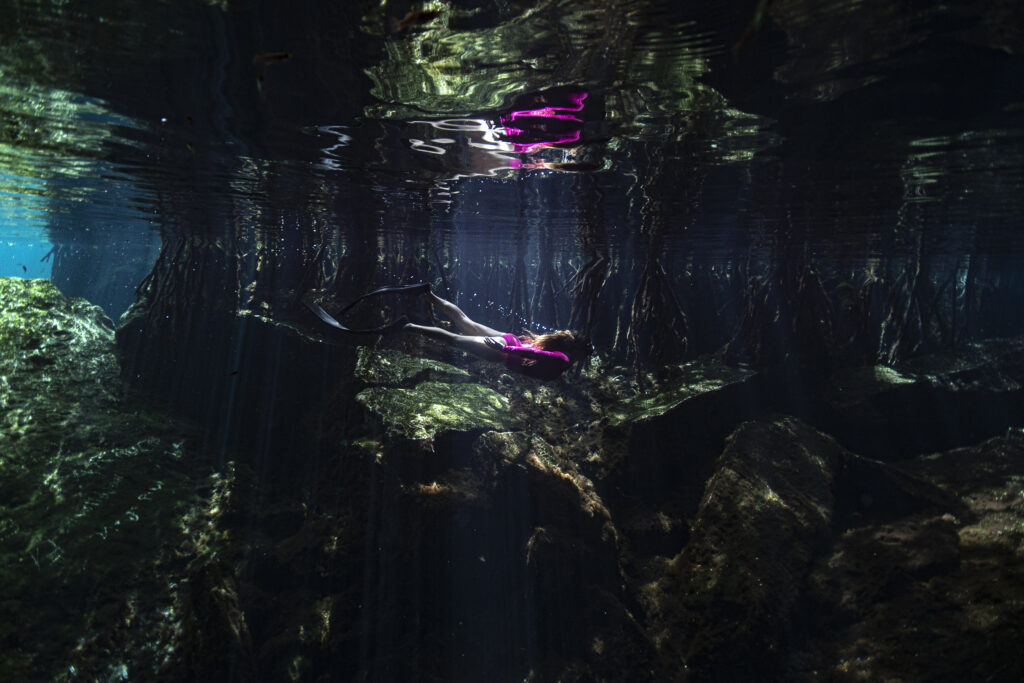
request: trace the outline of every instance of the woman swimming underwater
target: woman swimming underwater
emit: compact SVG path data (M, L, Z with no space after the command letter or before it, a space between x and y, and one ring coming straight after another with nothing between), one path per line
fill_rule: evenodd
M474 322L456 305L437 296L428 290L424 294L433 305L440 308L462 334L457 334L439 327L424 326L406 322L402 330L435 339L483 359L504 364L510 371L544 381L551 381L560 376L573 362L582 361L591 354L592 348L589 339L580 333L564 330L538 336L530 334L522 337L502 332Z
M582 361L592 353L591 341L584 335L571 331L558 331L540 336L529 334L523 337L501 332L475 322L454 304L433 294L426 283L381 288L360 297L341 310L342 314L364 299L381 294L400 292L422 294L428 298L429 302L442 310L462 334L457 334L439 327L416 325L404 317L377 328L357 329L346 327L316 304L306 300L306 305L324 322L343 331L358 334L384 334L400 330L429 337L488 361L502 363L510 371L547 382L557 378L574 362Z

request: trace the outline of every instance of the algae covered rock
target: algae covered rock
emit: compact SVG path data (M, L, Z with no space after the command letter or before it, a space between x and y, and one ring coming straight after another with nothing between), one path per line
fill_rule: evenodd
M399 385L425 379L450 382L468 381L470 377L468 372L444 362L409 355L397 350L384 348L376 349L364 346L359 348L355 372L356 377L371 385Z
M711 359L686 363L681 367L679 376L656 391L627 397L605 408L605 415L610 426L618 427L639 421L651 420L664 416L685 403L706 395L720 394L725 389L738 387L749 381L756 373L752 370L728 366Z
M668 680L775 680L785 663L787 641L791 634L803 583L818 547L829 538L833 505L832 482L843 456L841 447L831 439L792 419L768 423L745 423L734 432L717 463L693 523L692 539L678 556L666 562L663 577L640 590L664 661L687 662L687 674L665 671Z
M962 680L980 677L993 680L1018 680L1024 669L1018 646L1024 625L1020 586L1024 539L1024 462L1020 429L974 447L927 456L895 466L866 459L844 449L834 439L791 417L743 423L729 436L690 524L690 538L675 557L654 557L643 564L635 592L645 611L647 631L656 647L660 680Z
M482 429L505 430L517 426L517 419L510 414L508 398L489 388L476 384L427 381L410 388L394 387L371 387L359 393L356 399L382 418L389 433L416 440L428 439L439 433L450 431L468 431Z
M608 476L628 482L628 494L667 512L669 517L693 514L705 482L710 475L713 461L721 451L722 440L741 422L756 416L760 408L763 391L761 375L748 369L728 367L713 358L683 364L678 368L676 376L651 390L613 402L604 412L598 449Z
M476 430L507 430L516 428L520 421L510 413L509 398L485 385L465 381L470 377L467 372L438 361L413 357L396 350L379 350L361 349L356 371L358 378L378 385L362 390L355 399L381 418L388 434L414 440L430 439L445 432L466 432Z
M843 370L830 377L823 402L830 414L824 427L850 449L863 455L888 460L908 457L974 444L1002 433L1008 425L1019 425L1024 408L1024 338L992 339L969 344L955 354L933 354L916 358L893 367L872 366ZM922 429L921 425L936 421L935 415L942 415L941 429Z
M50 281L0 278L0 435L0 460L9 460L17 466L16 454L23 453L29 458L37 458L39 453L25 447L37 439L44 448L63 447L89 440L96 423L81 416L94 411L100 416L115 404L120 393L119 368L113 343L113 325L100 308L80 299L66 299Z
M74 646L98 637L113 624L139 623L143 612L159 614L155 590L148 590L144 599L137 594L140 574L155 563L162 549L178 539L180 514L192 488L180 430L165 417L133 410L121 403L119 369L113 342L113 326L100 309L83 300L65 298L50 282L0 279L0 578L5 588L0 604L0 669L8 680L52 680L59 674L73 676L66 663ZM113 678L125 663L119 654L106 659L108 670L91 672L101 679ZM134 600L130 618L121 612Z
M68 407L68 401L111 401L117 393L119 369L113 346L113 324L100 308L82 299L65 298L50 281L0 278L0 408L5 410L5 431L20 428L27 411L44 409L53 415ZM47 395L47 401L30 400L41 395ZM31 408L23 401L31 401Z

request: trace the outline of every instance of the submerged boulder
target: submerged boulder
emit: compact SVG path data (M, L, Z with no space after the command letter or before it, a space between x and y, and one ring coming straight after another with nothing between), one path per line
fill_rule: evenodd
M482 384L470 382L468 373L443 362L413 357L392 349L372 350L364 347L360 352L356 368L357 377L373 385L359 392L355 399L380 418L388 435L419 441L430 440L447 433L514 429L519 426L519 419L511 413L509 399L504 395Z
M653 652L636 617L631 613L623 581L618 533L592 482L582 474L565 452L532 433L486 431L474 440L465 457L430 481L405 485L405 500L418 507L416 538L429 539L431 548L442 539L448 544L435 558L461 577L455 610L462 610L466 600L474 607L461 615L458 630L462 642L454 646L474 651L465 661L457 680L495 679L582 680L605 677L611 680L646 680L639 670L648 670ZM486 646L488 654L482 658L477 650ZM420 558L433 556L420 549Z
M796 609L805 577L817 552L829 542L834 502L832 483L844 454L842 448L831 439L795 420L784 419L768 423L745 423L731 435L710 479L692 525L691 540L677 556L663 562L663 573L640 589L640 598L647 610L652 636L659 649L665 680L773 680L784 665L788 642L798 618Z
M606 503L613 511L622 531L628 536L632 551L640 555L675 556L687 538L686 522L695 512L725 438L741 421L755 418L761 409L761 378L755 371L727 366L712 357L680 365L672 378L649 390L623 397L608 393L601 420L590 428L586 468L594 470L593 476Z
M615 428L635 423L648 423L667 416L674 420L678 410L687 403L707 396L716 396L721 400L721 392L730 388L735 389L748 383L756 374L753 370L729 366L711 358L702 359L681 365L675 377L656 390L623 398L606 407L604 413L608 426Z
M0 601L1 669L18 679L195 679L593 680L953 680L937 664L958 643L949 671L968 679L972 660L995 663L982 673L992 680L1020 678L1022 528L1024 440L1018 429L983 445L890 465L856 456L822 432L790 417L761 417L769 391L762 376L709 361L690 364L652 391L627 397L589 376L565 385L511 382L492 369L477 374L394 350L364 347L339 355L348 370L334 398L300 424L318 435L316 451L294 446L287 468L308 467L302 491L268 482L268 470L229 461L220 473L195 475L181 427L123 402L109 323L85 302L65 299L47 283L3 283L10 323L0 329L0 550L6 594ZM945 376L902 367L866 397L902 391L905 384L974 397L978 390L1013 399L1015 374L995 376L966 367ZM323 365L290 366L300 376L324 375ZM912 661L916 652L926 653L933 665Z
M722 455L717 459L692 522L689 541L673 558L656 558L644 564L636 592L647 613L648 633L658 649L658 660L663 680L787 680L792 672L791 657L804 647L810 616L806 611L808 576L849 523L869 523L878 529L906 515L955 513L963 510L956 500L922 478L858 456L844 449L832 438L795 419L786 417L742 424L728 438ZM950 554L941 548L922 562L943 564Z
M113 628L134 628L166 606L167 592L142 588L144 576L168 546L177 542L179 517L192 488L180 424L124 405L111 323L100 309L83 300L65 298L49 281L0 278L0 580L5 588L0 604L0 669L8 680L53 680L60 675L75 677L71 654L75 646L106 639ZM124 657L111 654L90 677L113 678L128 662ZM148 658L159 658L167 654L150 647Z
M30 422L41 417L41 411L54 420L84 404L95 407L113 402L119 393L119 369L113 345L113 324L100 308L82 299L65 298L50 281L0 278L0 407L4 411L3 438L12 438L31 429Z
M509 413L509 399L493 390L476 384L426 381L409 388L399 387L373 387L362 390L355 399L381 417L388 433L415 440L429 439L449 431L463 432L477 430L514 428L518 421Z
M808 642L797 659L806 663L791 679L939 681L987 680L1014 681L1024 679L1024 658L1019 645L1024 637L1024 430L1015 429L978 445L925 456L898 465L908 474L931 482L962 502L962 510L920 510L880 523L851 528L838 538L833 548L816 562L808 583Z
M441 361L409 355L396 349L363 346L358 349L355 370L355 377L370 385L379 385L398 386L420 381L429 380L452 383L465 382L471 379L470 374L462 369Z

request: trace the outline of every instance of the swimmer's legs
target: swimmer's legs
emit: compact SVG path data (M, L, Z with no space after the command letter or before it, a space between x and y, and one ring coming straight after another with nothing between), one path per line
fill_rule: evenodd
M418 334L432 338L483 359L496 362L504 362L505 354L487 345L485 339L489 336L501 336L500 334L476 336L458 335L438 327L424 326L408 323L403 327L404 331Z
M455 326L464 334L479 337L502 337L503 333L499 331L477 323L472 320L459 308L453 303L440 298L432 292L428 291L426 295L429 301L443 311L452 321Z

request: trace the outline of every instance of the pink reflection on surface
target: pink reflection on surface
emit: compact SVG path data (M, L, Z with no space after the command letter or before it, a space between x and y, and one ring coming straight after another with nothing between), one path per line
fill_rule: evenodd
M576 142L580 141L584 120L571 113L584 111L584 103L588 96L587 92L570 92L563 95L569 102L564 106L550 105L529 109L514 110L499 117L505 135L509 138L525 138L529 141L520 141L510 140L511 151L515 153L528 154L545 147ZM514 169L519 164L513 164Z
M488 118L461 118L409 121L408 146L414 152L435 158L434 164L450 179L474 176L494 176L504 171L536 170L586 172L600 168L592 159L578 160L577 154L586 121L591 119L593 112L586 111L596 103L586 92L569 88L559 88L518 97L507 112L493 114Z

